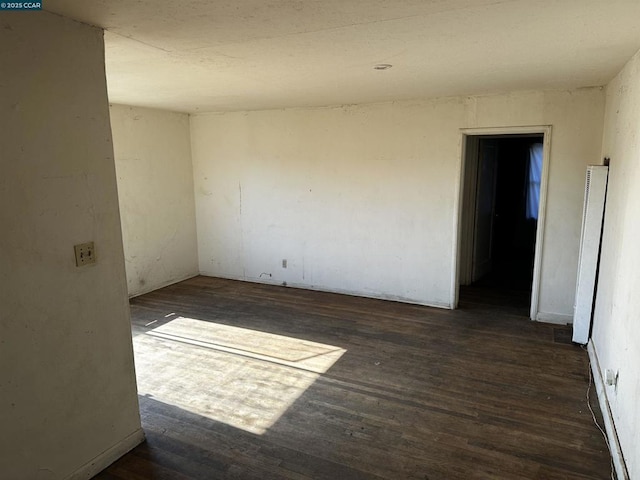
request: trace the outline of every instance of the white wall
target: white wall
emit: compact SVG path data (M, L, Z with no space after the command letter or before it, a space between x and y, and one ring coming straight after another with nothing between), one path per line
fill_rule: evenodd
M606 393L631 479L640 478L640 262L640 53L638 53L608 86L606 92L606 110L603 149L603 155L611 158L604 231L592 339L603 374L606 368L620 373L617 387L607 387Z
M583 89L569 92L529 92L491 96L450 98L344 107L192 115L191 124L200 271L209 275L306 287L450 307L455 252L454 247L461 162L461 128L553 124L545 254L542 263L541 319L571 321L575 281L585 165L599 161L604 95L602 89ZM284 258L288 263L286 270L281 266Z
M550 161L544 245L542 264L538 320L561 323L572 323L584 193L584 180L587 164L601 164L601 140L604 111L604 92L600 87L569 91L533 92L521 94L479 97L473 101L468 111L469 122L478 127L547 124L552 126Z
M0 479L63 479L78 471L86 478L142 439L137 400L114 165L105 82L102 31L43 11L3 13L0 23L0 89L0 226L0 465ZM73 244L95 241L97 265L75 268Z
M129 296L142 294L198 274L197 244L189 127L189 117L185 114L112 104L110 111L117 176Z

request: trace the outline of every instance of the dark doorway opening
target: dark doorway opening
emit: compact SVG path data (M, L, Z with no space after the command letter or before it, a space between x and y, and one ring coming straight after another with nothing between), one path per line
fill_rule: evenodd
M543 134L527 134L525 135L468 136L465 169L463 211L462 246L467 248L467 255L461 255L460 302L462 309L471 304L488 304L514 307L520 315L529 315L534 267L542 166Z

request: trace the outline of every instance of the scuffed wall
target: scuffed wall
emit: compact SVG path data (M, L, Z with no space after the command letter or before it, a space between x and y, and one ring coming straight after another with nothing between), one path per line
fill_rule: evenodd
M128 288L130 296L142 294L185 279L198 274L196 231L189 125L189 117L185 114L135 107L112 105L110 109L118 184Z
M637 53L608 86L606 92L606 110L603 147L603 155L611 159L607 196L598 287L593 321L592 344L595 348L603 376L605 370L609 369L618 374L617 386L607 386L606 393L622 450L632 479L640 478L640 272L640 107L640 53Z
M554 92L528 92L476 97L462 97L343 107L298 109L193 115L191 125L200 272L208 275L334 291L446 307L452 306L457 204L461 164L461 128L553 125L546 229L541 273L540 320L571 322L577 263L585 165L599 161L604 103L603 90L596 88Z
M102 31L43 11L3 13L0 19L0 226L0 479L56 480L69 478L74 473L86 479L142 440L137 400L116 183L105 80ZM98 261L93 265L76 268L73 245L93 240Z

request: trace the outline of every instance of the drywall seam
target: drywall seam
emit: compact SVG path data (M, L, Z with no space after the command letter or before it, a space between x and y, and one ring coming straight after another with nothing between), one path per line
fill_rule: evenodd
M618 480L629 480L628 472L622 451L619 442L606 391L604 380L602 376L597 353L593 342L589 341L587 348L596 391L604 421L611 456Z
M145 441L145 436L144 431L140 428L130 435L115 445L99 455L89 462L81 467L69 476L66 480L78 480L89 479L93 477L124 455L140 444Z
M176 110L160 107L134 105L124 102L113 102L114 105L123 105L188 115L192 117L223 116L230 114L272 112L291 112L311 110L331 110L340 109L345 111L365 106L371 106L420 105L426 100L441 100L445 101L452 100L456 101L463 97L469 107L465 114L465 124L471 125L477 123L477 104L479 100L516 93L521 94L556 93L562 92L567 93L590 90L603 90L607 85L591 85L593 86L579 87L531 89L515 89L492 93L481 93L464 95L460 94L448 94L431 96L425 95L409 98L391 100L367 101L352 103L332 103L324 105L313 105L257 108L251 109L243 108L227 110L188 111ZM506 124L495 127L497 128L510 126Z

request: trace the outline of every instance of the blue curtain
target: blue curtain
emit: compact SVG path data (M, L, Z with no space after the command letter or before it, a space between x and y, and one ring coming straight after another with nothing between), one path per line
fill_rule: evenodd
M538 215L540 195L540 189L543 158L543 143L536 143L531 145L530 149L528 173L526 203L526 218L538 220Z

